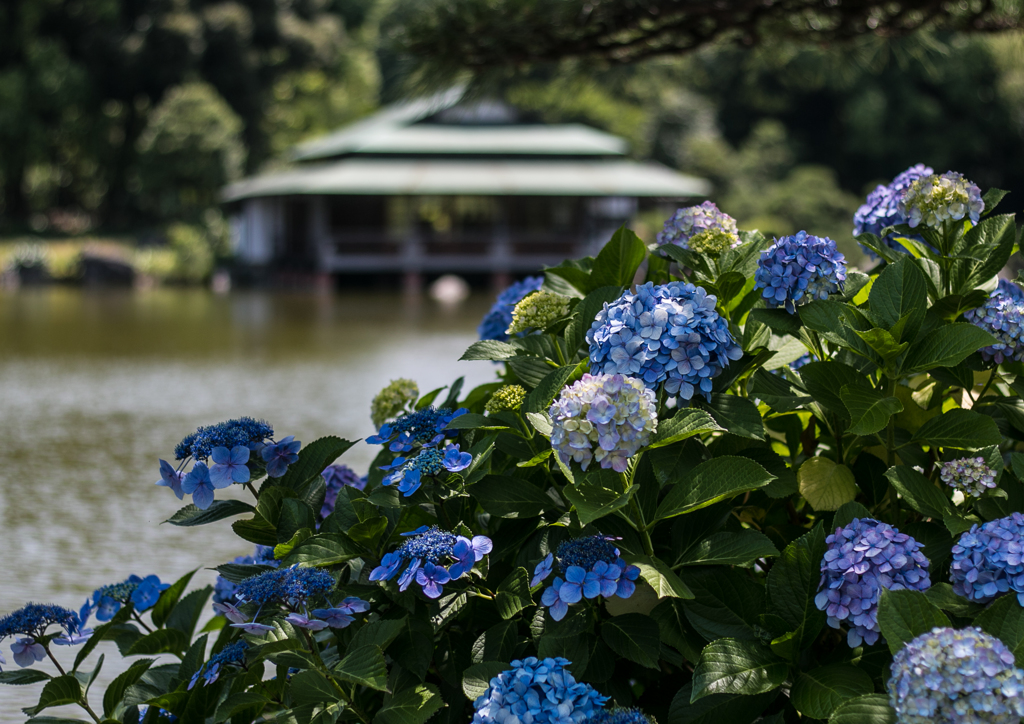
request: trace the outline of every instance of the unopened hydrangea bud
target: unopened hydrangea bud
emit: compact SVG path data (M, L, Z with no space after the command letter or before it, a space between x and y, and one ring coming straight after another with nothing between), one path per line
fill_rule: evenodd
M378 429L387 421L403 414L419 398L419 390L417 385L414 381L404 378L400 378L392 381L375 396L371 404L371 420Z
M914 228L921 224L934 228L941 228L946 221L959 221L965 217L969 218L972 224L977 225L985 206L979 187L957 172L949 171L942 175L932 174L913 181L899 203L899 210L907 219L908 226Z
M679 209L665 221L664 228L657 236L658 245L670 244L702 253L711 253L706 249L709 244L715 249L725 244L719 253L740 243L736 222L734 218L720 211L712 201L706 201L699 205ZM698 242L697 238L703 233L712 230L719 233L712 236L704 236ZM703 249L697 246L706 246Z
M1003 642L975 627L958 630L946 627L937 627L911 640L894 656L887 688L899 724L1017 724L1024 715L1024 671L1015 667L1014 655Z
M1024 300L1019 300L1011 294L1002 293L997 289L997 293L993 293L982 307L967 311L964 315L966 320L990 333L998 342L980 349L983 359L1001 364L1005 361L1021 361L1024 357L1024 331Z
M942 466L940 470L940 479L947 485L966 496L980 497L986 490L995 488L995 471L986 465L984 458L979 457L975 458L963 458L946 462Z
M738 244L739 240L737 235L723 229L713 228L699 232L689 239L689 247L692 251L714 257L718 257L727 250Z
M524 401L527 394L525 388L519 385L505 385L494 392L488 401L485 406L485 411L492 414L498 412L516 410L520 408Z
M507 330L508 336L526 332L532 329L543 329L558 320L568 315L570 299L564 296L544 291L537 291L526 296L516 304L512 311L512 321Z
M793 315L797 306L818 299L823 300L843 290L846 277L847 266L844 255L838 252L835 241L825 237L817 237L801 231L794 235L776 239L772 246L761 253L755 277L755 289L763 289L762 296L769 307L783 307Z
M1024 515L1015 511L1010 516L973 526L970 530L962 534L952 549L953 560L950 567L950 579L955 593L977 603L987 604L1003 593L1013 591L1017 596L1019 603L1024 607Z
M563 389L549 410L553 425L551 443L562 462L567 465L574 459L585 471L593 459L603 468L625 473L629 460L640 448L649 443L657 426L656 400L653 393L639 380L621 375L585 374L581 380Z

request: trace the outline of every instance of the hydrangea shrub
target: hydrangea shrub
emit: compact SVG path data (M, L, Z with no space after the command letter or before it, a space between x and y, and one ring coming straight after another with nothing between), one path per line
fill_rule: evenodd
M195 561L219 572L214 587L162 581L160 571L130 570L98 585L87 600L32 603L0 617L0 683L39 687L39 700L24 715L36 721L372 724L637 724L703 722L1018 722L1024 703L1018 656L1024 621L1024 379L1017 342L1020 287L996 277L1019 247L1013 216L993 213L1001 193L981 193L962 176L914 167L871 196L856 218L857 240L877 256L868 270L849 268L833 242L807 229L772 240L746 228L709 203L678 211L649 246L624 227L594 257L567 261L504 291L462 359L493 361L494 380L466 391L461 379L421 397L415 380L395 380L375 398L362 442L326 436L304 444L263 420L240 418L185 431L171 462L161 461L153 505L166 505L171 526L229 525L241 541L234 559ZM120 655L122 672L103 694L91 683L102 664ZM358 443L376 452L370 469L353 470L343 454ZM70 721L58 706L78 706Z

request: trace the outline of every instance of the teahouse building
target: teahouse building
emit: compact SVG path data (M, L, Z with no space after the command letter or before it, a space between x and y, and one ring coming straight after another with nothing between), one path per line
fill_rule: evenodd
M244 264L311 271L333 275L402 272L413 285L425 274L449 273L507 275L531 272L573 256L594 253L642 204L691 200L708 195L710 183L654 163L628 160L626 140L580 124L528 123L514 107L495 101L462 102L460 89L436 96L393 105L366 119L292 149L290 168L247 178L224 189L224 198L232 215L237 257Z

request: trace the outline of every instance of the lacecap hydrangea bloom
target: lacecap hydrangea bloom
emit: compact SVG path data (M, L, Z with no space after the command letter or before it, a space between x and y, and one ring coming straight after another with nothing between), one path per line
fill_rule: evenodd
M980 188L957 172L949 171L944 174L932 174L914 180L899 201L899 210L907 219L907 223L912 229L922 224L939 230L948 221L958 221L968 217L973 225L977 225L985 207Z
M449 443L443 450L436 447L422 447L417 455L410 458L398 457L390 464L379 468L388 472L381 481L384 486L395 484L399 492L406 496L412 495L422 484L424 477L438 476L444 470L451 472L459 472L467 468L472 462L472 454L461 451L458 445Z
M650 442L658 423L654 393L635 378L608 374L584 375L578 382L564 388L548 410L552 421L551 445L563 463L567 465L574 459L585 471L593 459L603 468L625 473L630 457Z
M364 489L368 481L366 476L361 477L345 464L334 464L327 467L321 474L326 484L325 498L318 517L320 522L333 512L341 489L345 487L350 487L360 490Z
M25 606L0 618L0 642L9 637L18 637L11 647L15 663L23 667L42 660L46 655L44 646L39 642L46 634L48 628L53 624L63 629L66 642L80 642L75 640L75 635L81 631L82 622L78 614L68 609L52 604L40 604L30 603Z
M237 667L245 669L245 654L250 645L244 640L237 640L223 648L200 667L192 677L187 687L190 691L202 676L204 686L214 683L226 667Z
M385 486L394 484L405 497L411 495L421 486L424 476L436 476L443 471L456 472L466 469L472 463L472 454L461 451L458 445L449 443L442 449L438 447L448 435L453 436L458 432L445 430L452 420L468 411L464 408L453 411L447 408L437 409L426 407L382 426L378 434L367 438L369 444L387 444L392 452L404 453L415 450L415 455L399 456L389 464L381 467L387 474L382 481Z
M689 400L698 391L710 400L712 381L730 362L742 357L742 350L736 343L725 320L715 310L717 299L702 288L681 281L656 286L649 282L636 288L636 294L627 291L615 301L604 305L587 334L591 372L598 373L627 375L641 379L648 388L655 388L662 383L667 393Z
M545 291L538 291L529 294L517 303L512 311L512 320L506 332L509 336L525 333L537 329L542 330L556 321L565 317L569 314L570 301L568 297Z
M369 577L370 581L389 580L402 570L398 580L399 591L405 591L411 583L416 582L427 597L435 599L441 596L444 585L465 576L494 546L487 536L475 536L471 539L432 527L423 526L415 530L401 534L409 538L394 551L384 555L379 566L372 570Z
M826 612L828 626L838 629L842 623L849 627L847 638L850 648L859 646L864 642L870 645L878 641L880 632L877 622L878 603L882 589L895 590L906 589L924 591L931 586L928 570L929 562L921 551L922 547L917 541L889 525L870 518L858 518L825 539L828 547L821 563L821 577L815 602L818 609Z
M720 211L712 201L706 201L699 205L679 209L665 221L663 230L657 234L657 243L661 245L670 244L701 253L711 253L716 256L726 249L737 246L740 242L736 222L734 218Z
M779 238L766 250L762 251L755 274L755 289L763 289L762 297L770 308L784 307L789 313L794 314L796 306L818 299L827 299L829 295L841 292L845 283L847 267L844 255L838 252L835 242L829 238L810 235L804 230L794 235Z
M370 444L387 444L392 452L408 452L416 446L433 446L444 440L447 427L453 419L469 411L465 408L454 410L447 408L436 409L431 405L415 412L407 414L390 423L385 423L376 434L365 439Z
M1015 511L1009 516L973 526L970 530L962 534L952 549L952 562L950 568L950 578L954 592L974 602L987 604L1003 593L1014 591L1019 603L1024 607L1024 515Z
M252 621L248 621L233 603L214 604L216 608L232 621L231 626L252 634L261 634L273 629L272 625L256 623L265 608L269 607L271 615L281 614L280 605L287 606L290 612L285 619L296 627L316 630L326 627L327 623L311 624L309 617L309 605L319 601L330 603L328 596L335 588L336 582L329 572L321 568L311 567L301 568L296 565L288 568L267 571L241 581L236 588L235 595L238 605L251 604L256 606Z
M993 292L983 306L966 312L963 317L968 321L993 335L998 342L980 349L983 359L1001 364L1005 361L1021 361L1024 357L1024 344L1022 332L1024 325L1024 296L1016 285L1001 282L999 288Z
M503 411L510 411L519 409L522 405L526 397L527 391L520 385L504 385L494 392L488 401L485 406L485 411L492 414Z
M419 396L419 389L417 383L404 377L392 381L375 396L371 403L371 417L374 427L379 429L384 423L405 413L415 403Z
M891 703L900 724L1018 724L1024 713L1024 671L1015 667L1014 655L1003 642L974 626L960 630L936 627L912 640L895 655L887 687Z
M480 340L488 340L507 341L509 337L507 331L513 320L513 310L516 304L522 300L529 293L539 291L543 283L543 277L528 277L515 283L500 293L496 301L481 322L478 328L478 332Z
M270 546L257 545L252 556L238 556L231 563L239 565L264 565L276 568L280 567L280 561L275 559L274 548ZM234 603L238 602L236 597L237 585L219 575L216 580L212 599L215 604L227 602Z
M103 586L95 591L91 599L87 601L81 613L83 619L94 611L98 621L109 621L122 606L131 602L136 612L142 612L154 606L158 600L162 591L170 587L170 583L162 583L156 575L150 575L143 578L133 574L123 582Z
M947 485L967 497L980 497L988 490L996 487L995 480L995 471L986 465L984 458L978 457L974 458L961 458L943 463L940 469L940 479Z
M641 572L637 566L627 564L620 556L620 552L613 542L616 538L598 534L564 541L558 547L555 555L549 554L535 567L531 587L538 585L552 573L556 559L559 572L565 577L556 576L552 584L545 589L542 595L542 605L548 607L551 618L559 622L566 614L569 606L583 599L608 598L616 596L627 600L635 591L635 582Z
M491 679L489 688L474 702L474 716L471 724L581 724L600 711L608 699L587 684L577 682L567 668L571 663L565 658L546 658L541 660L531 657L526 659L511 661L511 668Z
M857 209L854 216L854 234L871 233L877 236L887 227L907 223L909 219L900 211L899 203L913 181L933 174L935 170L922 164L916 164L897 175L889 185L878 185L867 197L866 202ZM897 243L886 242L895 249L905 251L903 247Z

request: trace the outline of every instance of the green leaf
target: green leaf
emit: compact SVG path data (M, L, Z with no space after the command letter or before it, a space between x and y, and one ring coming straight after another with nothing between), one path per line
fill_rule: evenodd
M909 315L904 328L902 339L914 340L923 321L927 307L927 283L924 275L910 257L905 257L885 267L872 286L869 296L869 305L873 316L883 325L891 329L897 324L904 315Z
M767 587L771 611L783 619L792 631L799 631L798 649L806 648L813 642L824 625L826 617L824 612L819 611L814 601L820 579L820 564L826 550L824 528L819 524L815 528L787 546L775 562L768 574Z
M322 471L356 443L333 436L326 436L316 440L302 448L298 454L299 459L294 463L290 465L285 475L280 478L278 485L298 491L302 490L303 486L321 475Z
M530 423L539 434L546 438L550 437L553 430L553 426L550 417L544 412L539 413L526 413L525 416Z
M287 565L300 563L325 567L342 563L360 556L361 554L357 546L344 534L335 533L317 535L303 541L293 549L286 559Z
M1024 608L1018 602L1016 596L1012 593L1007 593L998 598L975 618L973 624L1001 640L1014 655L1016 661L1020 662L1024 653Z
M334 669L334 673L342 679L383 691L387 686L387 670L383 652L379 646L373 645L368 645L351 649Z
M587 525L626 506L640 486L634 484L624 491L621 490L621 480L615 472L608 470L600 470L586 474L576 485L567 485L561 489L562 496L571 503L576 510L582 524Z
M259 545L276 546L278 542L275 526L258 514L250 519L237 520L232 523L232 530L242 539Z
M642 241L634 232L623 225L613 235L610 241L604 245L596 257L591 275L591 282L594 287L611 286L627 287L631 285L638 269L646 254L646 248Z
M454 418L446 428L450 430L470 430L474 429L497 430L501 430L508 429L508 426L503 424L493 418L478 414L472 413L467 413Z
M786 335L798 337L802 328L800 317L796 315L792 315L783 309L755 309L750 312L749 319L755 320L767 326L776 334L780 336Z
M472 702L485 693L490 688L490 680L510 667L507 662L495 661L486 661L469 667L463 672L462 683L462 690L466 697Z
M858 435L872 435L884 429L892 415L903 411L903 404L895 397L887 397L875 390L867 388L862 385L846 385L841 388L840 396L849 413L852 422L849 432Z
M966 323L952 323L928 332L923 339L915 343L901 366L901 373L907 375L926 371L938 367L953 367L981 348L996 342L995 338L988 332L972 324Z
M637 613L629 613L610 618L601 625L601 635L606 644L618 655L648 668L658 668L658 661L660 657L660 636L658 624L648 616Z
M523 413L546 411L550 406L552 400L563 388L568 380L577 375L582 375L588 363L582 360L578 365L570 364L551 371L538 385L535 389L528 394L523 402L522 409Z
M724 429L734 435L741 437L760 440L764 440L764 428L761 416L755 404L749 399L728 394L717 393L713 395L710 405L706 405L715 422Z
M205 511L192 504L187 505L180 509L170 518L164 521L177 526L188 527L202 525L218 521L231 516L255 512L255 507L242 501L234 500L215 500Z
M486 511L492 515L503 518L530 518L538 516L545 510L554 506L554 502L541 488L525 479L501 475L487 475L480 481L469 487L469 491Z
M811 362L804 365L799 369L799 373L807 390L815 400L829 411L843 419L849 419L850 412L841 397L841 391L846 387L854 388L859 387L869 388L867 381L856 369L845 364L831 361L827 362Z
M725 637L744 640L757 638L755 627L764 608L765 595L763 586L755 581L746 573L740 570L721 567L686 569L680 574L693 594L692 600L684 601L683 606L686 619L700 635L709 640Z
M775 478L762 467L748 458L724 456L709 460L697 466L686 479L673 485L657 509L656 518L663 519L685 514L739 494L763 487Z
M585 257L581 259L571 259L564 261L556 267L545 267L545 286L550 286L558 293L562 293L571 296L571 289L560 289L564 284L552 284L552 276L565 280L577 291L586 294L596 287L591 282L591 271L593 267L594 259L590 257Z
M925 422L914 435L912 440L933 446L948 447L973 450L992 445L1002 444L1002 437L995 422L992 418L973 411L956 408L952 409Z
M751 724L777 697L776 691L753 696L746 696L730 694L719 694L706 696L691 704L692 684L688 683L678 691L673 699L669 710L667 724Z
M82 698L82 687L77 678L72 674L66 674L52 679L46 683L42 690L39 700L35 707L22 709L26 715L34 716L46 708L76 703Z
M207 600L213 591L213 586L207 586L202 589L192 591L185 595L174 607L168 617L166 623L167 628L181 631L190 641L200 617L205 609Z
M17 685L26 685L50 680L53 677L45 672L35 669L28 668L24 669L12 670L0 672L0 684Z
M515 356L519 353L519 349L505 342L494 340L483 340L472 343L460 358L460 361L501 361Z
M826 719L843 703L859 696L872 693L874 688L871 676L861 669L848 664L831 664L801 673L796 680L791 691L790 698L793 705L802 715L816 719Z
M937 486L920 473L907 466L893 466L885 474L897 491L910 506L923 515L941 520L947 515L953 515L955 511L951 503Z
M399 692L384 701L383 705L377 712L374 718L374 724L424 724L444 703L439 690L431 684L422 684Z
M909 342L899 343L890 332L879 328L873 328L867 331L851 330L880 356L887 366L890 361L896 358L906 351L910 345Z
M103 698L103 711L105 717L113 717L128 688L138 682L156 659L144 659L132 663L130 667L115 678L107 688Z
M763 645L754 641L742 641L725 638L710 643L703 651L693 674L692 703L710 694L732 694L755 695L770 691L784 682L788 674L789 665Z
M517 467L522 468L534 467L543 463L553 454L553 448L548 447L544 449L531 458L529 460L517 463Z
M588 294L573 310L570 321L565 330L564 337L570 357L576 353L585 342L585 336L593 324L599 311L603 309L604 304L615 300L622 294L622 288L616 285L598 288Z
M255 720L266 704L270 703L270 699L258 693L247 691L229 695L218 707L214 719L219 722L226 722L237 714L245 713L250 720Z
M625 558L628 563L635 565L640 569L640 577L648 583L655 592L659 598L674 598L691 599L695 596L686 585L666 562L656 558L626 554Z
M827 724L896 724L896 714L888 702L888 694L866 694L846 701L837 708L829 719Z
M939 582L934 584L924 592L928 599L940 609L957 617L974 619L979 613L985 610L985 605L978 603L972 602L965 598L956 594L949 583ZM936 567L935 561L931 561L933 571Z
M716 533L700 541L698 545L687 550L680 560L681 565L729 565L748 566L758 559L762 558L778 556L779 552L769 538L757 531L748 529L736 532L724 532Z
M531 390L537 387L552 370L552 366L543 360L536 357L526 356L517 356L507 360L506 363L519 378L527 388Z
M339 692L322 673L314 669L308 669L293 675L290 679L290 690L295 704L300 706L311 704L317 704L339 700Z
M151 619L154 625L159 628L163 626L171 612L186 589L193 576L198 569L194 569L184 575L176 581L167 589L161 593L157 602L153 607L151 611Z
M680 410L670 418L660 421L655 434L649 448L652 449L666 446L702 433L723 430L721 426L704 410L693 408L686 408Z
M853 473L847 466L837 464L828 458L818 456L807 459L800 467L797 474L800 493L816 511L834 511L846 503L853 501L859 491Z
M906 643L936 627L950 627L950 620L938 607L933 604L923 592L907 589L894 591L882 588L880 596L877 619L879 627L892 654L896 654Z
M529 582L530 578L526 569L521 567L516 569L503 580L496 590L495 603L502 619L509 620L525 608L533 605Z
M164 653L181 654L189 647L190 640L188 635L177 629L158 629L140 638L133 643L125 655L152 655Z

